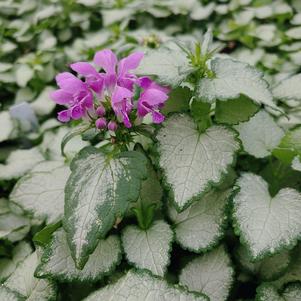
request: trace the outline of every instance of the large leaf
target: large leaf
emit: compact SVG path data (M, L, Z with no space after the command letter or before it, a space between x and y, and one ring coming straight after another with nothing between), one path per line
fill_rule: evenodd
M38 279L34 277L34 272L36 267L38 263L38 257L36 252L29 256L20 264L14 272L7 280L4 284L6 287L15 292L26 298L26 300L35 301L52 301L56 300L56 287L54 283L50 280Z
M71 256L70 250L67 241L65 230L61 229L54 233L53 238L49 244L45 249L41 260L41 264L36 268L35 275L39 277L55 279L63 282L82 281L94 282L100 280L103 276L108 274L115 268L121 257L121 246L118 236L112 235L104 240L100 240L94 252L93 252L83 270L77 269Z
M1 258L0 261L0 282L2 282L8 278L15 270L18 264L23 261L26 257L32 253L32 249L29 243L25 242L26 241L21 241L13 250L12 254L12 258Z
M130 263L132 263L138 268L150 270L154 275L163 276L169 263L171 247L173 236L173 232L168 224L163 221L156 221L151 227L146 230L143 230L136 226L131 225L126 227L123 233L122 240L123 245L126 257Z
M156 50L153 50L146 54L141 63L139 67L136 71L137 74L144 75L154 75L157 77L158 81L165 85L175 87L179 86L186 78L192 70L191 66L189 65L189 61L184 52L180 49L170 49L162 47Z
M130 201L134 201L138 198L140 189L141 182L146 176L146 165L147 161L144 155L137 151L125 152L118 155L113 158L109 157L93 147L86 147L78 154L72 162L71 167L72 172L66 185L65 192L65 206L64 227L67 232L67 237L72 256L78 268L83 268L89 257L96 247L99 239L104 237L111 228L117 219L123 216L127 209Z
M222 246L193 260L185 266L180 275L179 282L182 284L187 286L190 291L194 291L201 292L207 295L211 300L218 301L222 301L226 300L232 283L233 277L234 272L229 257Z
M8 157L5 164L0 164L0 180L8 180L21 177L22 176L29 171L36 165L40 162L45 160L38 148L33 148L26 150L17 150L11 153Z
M236 232L240 235L242 240L246 245L252 257L258 259L268 254L273 254L285 248L293 246L301 234L301 194L296 190L289 188L281 189L276 196L272 198L269 193L267 183L259 176L249 173L244 173L236 184L241 188L239 192L234 199L234 211L233 215L235 220L235 225Z
M264 104L279 110L273 101L272 95L268 88L267 82L262 78L263 74L253 67L245 63L229 59L215 58L209 63L214 74L214 78L204 78L200 80L197 89L197 94L200 99L207 102L213 102L216 100L225 100L238 98L242 94L259 104Z
M4 286L0 286L0 300L7 301L25 301L25 298L14 292L10 290Z
M240 145L236 138L235 132L230 129L223 126L213 126L207 129L206 132L200 134L196 129L196 125L188 115L177 114L170 117L164 124L157 134L158 146L158 151L160 156L159 163L165 174L167 185L170 186L170 193L175 203L177 209L183 210L194 200L198 200L201 195L208 189L210 185L219 183L227 172L228 167L233 163L235 156L235 152L240 149Z
M226 218L226 213L225 211L228 199L231 193L231 190L219 191L212 190L199 200L195 202L183 212L179 213L172 207L169 208L169 215L174 224L176 239L182 247L191 251L198 252L205 251L215 246L224 233L223 228Z
M270 284L264 284L260 286L257 290L256 301L301 301L301 284L299 283L292 283L287 286L280 294L277 290L277 289Z
M239 133L239 137L241 140L245 151L257 158L262 158L267 156L271 154L272 150L279 144L281 140L284 135L284 131L280 128L269 114L264 111L260 111L248 121L240 124L234 127Z
M64 205L64 187L70 173L69 168L63 162L53 161L46 161L39 164L26 175L19 180L15 186L10 196L11 201L18 205L24 210L29 213L35 218L46 219L48 223L51 223L57 221L62 218Z
M171 286L162 279L150 276L148 273L140 271L135 272L131 270L114 284L109 285L93 293L83 301L98 301L102 300L111 301L139 301L143 300L152 301L209 301L205 295L189 293L181 288Z

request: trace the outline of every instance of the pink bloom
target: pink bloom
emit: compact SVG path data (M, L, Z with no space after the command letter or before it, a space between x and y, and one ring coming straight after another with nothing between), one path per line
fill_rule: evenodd
M150 113L152 116L153 122L157 124L164 122L164 116L158 111L163 107L165 102L168 98L167 92L168 93L170 88L163 87L154 82L147 77L139 78L139 85L145 90L141 94L139 100L138 98L138 103L137 107L138 111L138 117L142 118L143 117Z
M118 86L117 85L113 92L112 97L112 107L117 117L122 120L124 124L127 128L131 128L131 123L128 115L132 109L133 107L132 101L131 99L133 96L133 92L125 88Z
M79 119L84 116L87 110L93 108L93 94L89 89L87 84L83 82L72 74L68 72L57 74L56 79L57 83L60 88L50 94L51 97L56 103L67 106L67 110L62 111L58 115L58 119L63 122L67 122L71 119Z
M116 122L111 120L112 121L109 121L108 125L108 129L111 131L116 131L118 127L117 123Z
M102 118L97 119L95 123L96 127L96 128L101 129L107 128L106 127L107 123L105 118L101 117Z
M114 87L117 85L121 87L127 88L128 90L132 90L134 84L137 80L137 77L129 71L136 69L139 65L142 59L144 54L141 52L137 52L133 53L126 57L122 59L118 62L116 55L109 49L105 49L96 53L94 57L94 63L104 69L105 73L104 78L104 82L106 87L109 91L113 91Z

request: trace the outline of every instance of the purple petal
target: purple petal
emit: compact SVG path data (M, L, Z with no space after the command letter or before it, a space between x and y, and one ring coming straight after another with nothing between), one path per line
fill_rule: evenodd
M152 118L154 123L157 124L159 124L163 122L165 118L164 115L159 112L154 111L152 114Z
M139 77L138 84L144 89L150 89L150 88L159 90L165 93L169 93L170 92L170 88L162 86L158 84L152 80L148 77L141 77L140 79Z
M80 105L75 105L77 106L72 107L71 111L71 115L72 119L76 119L75 120L79 119L84 115L84 111Z
M125 75L129 70L133 70L137 68L139 65L144 55L144 53L142 52L135 52L124 58L119 62L118 67L118 75L121 77Z
M142 93L140 98L142 102L147 102L150 107L158 106L158 105L162 104L168 99L168 95L160 90L154 89L151 88L146 90Z
M95 124L98 129L102 129L106 128L107 123L105 118L100 118L96 120Z
M99 51L95 54L94 59L94 63L99 66L103 68L106 72L107 73L111 74L115 74L116 73L115 69L116 69L117 62L117 58L115 54L110 50L109 49L105 49L100 51Z
M68 92L72 94L78 91L78 90L85 89L86 87L84 83L79 79L70 73L66 72L65 72L58 75L57 74L56 80L59 87L67 92Z
M70 111L68 110L64 110L58 113L58 120L62 122L68 122L70 119Z
M64 83L64 81L75 77L74 75L69 72L62 72L64 73L59 73L56 77L56 81L58 86L60 86L63 81Z
M69 93L61 89L49 93L51 99L57 103L58 104L64 105L72 103L73 99L72 94Z
M138 115L139 117L143 117L149 113L150 111L151 113L151 109L144 105L143 101L139 101L138 104L137 109Z
M82 75L87 76L92 75L97 76L98 74L94 67L90 64L86 62L78 62L70 65L71 69Z
M118 103L122 101L123 99L128 98L132 98L133 94L134 93L125 88L118 86L117 85L113 92L112 97L112 101L113 105Z

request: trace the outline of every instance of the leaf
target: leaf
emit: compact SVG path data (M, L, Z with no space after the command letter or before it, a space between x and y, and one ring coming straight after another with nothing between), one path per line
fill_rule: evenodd
M147 75L156 76L159 82L164 85L170 86L174 88L180 85L194 69L189 65L189 61L184 52L180 48L174 49L170 49L163 47L156 50L153 50L147 53L141 62L140 66L136 70L136 74L141 75Z
M297 74L282 81L275 87L274 87L272 91L275 98L285 102L285 101L292 100L301 100L301 88L300 86L301 74Z
M146 272L130 270L126 275L119 279L116 283L108 285L91 294L83 301L97 301L101 300L112 301L138 301L142 300L153 301L210 301L205 295L190 293L176 286L171 286L161 278L153 277Z
M260 111L248 121L240 124L234 127L239 133L239 137L241 140L245 151L250 154L258 158L263 158L270 155L273 149L279 144L281 140L284 135L284 131L280 128L269 114L264 111Z
M240 263L243 267L245 269L251 273L256 275L260 279L265 281L269 281L277 278L283 274L287 270L291 260L290 252L286 251L282 252L269 257L266 257L260 261L252 262L250 257L246 248L240 245L237 252L238 258Z
M65 156L64 149L67 143L74 137L83 133L89 129L90 127L90 125L84 124L86 125L81 125L77 127L73 128L69 131L66 134L63 138L61 144L61 152L62 156Z
M6 164L0 164L0 180L9 180L18 178L22 176L29 171L40 162L45 160L39 149L35 147L36 148L27 149L21 150L23 149L16 150L10 153L6 161Z
M222 246L221 246L201 256L196 258L186 265L181 272L179 279L180 284L186 285L190 291L202 292L208 296L211 300L218 301L222 301L226 300L232 284L234 273L229 256L227 254Z
M220 191L211 190L199 200L195 201L192 205L179 214L173 207L169 207L169 215L174 224L174 228L177 242L185 249L195 252L204 252L215 246L224 234L223 226L224 226L226 219L226 214L225 210L232 190Z
M51 100L50 96L50 92L54 91L53 87L49 86L46 86L36 99L30 104L35 113L39 116L42 116L50 114L54 109L55 107L55 102Z
M55 161L46 161L39 164L26 175L18 181L10 195L10 200L29 213L35 218L42 219L46 219L48 223L56 222L62 218L64 205L64 187L70 173L69 168L63 162Z
M28 300L33 301L52 301L56 300L56 287L54 283L50 280L38 279L34 277L34 272L38 262L37 252L34 252L23 261L17 268L12 275L8 278L4 284L5 286L14 292L19 294Z
M71 255L67 241L66 232L62 229L60 229L54 233L52 239L45 249L40 262L34 274L38 277L45 278L45 277L57 280L63 282L72 282L76 281L85 282L95 282L99 280L104 276L108 274L115 269L121 258L121 244L118 236L112 235L103 240L100 240L94 252L90 256L83 270L77 269Z
M215 113L215 120L219 123L232 124L237 124L241 122L247 121L258 112L259 108L260 107L247 97L242 95L236 99L232 99L225 101L221 101L217 100L216 104Z
M292 162L292 169L296 170L297 171L301 171L301 162L299 157L297 156L295 157L294 158Z
M299 283L291 283L279 294L276 288L274 287L270 284L264 284L260 285L257 289L256 301L301 301L301 284Z
M15 75L15 79L17 84L21 87L25 87L29 81L33 78L34 74L34 73L33 69L26 64L20 64L16 66Z
M2 112L0 112L0 129L1 127L0 136L0 142L2 142L8 140L11 136L14 129L14 126L13 121L9 113L10 112L4 111Z
M226 101L224 100L240 98L241 93L254 101L258 104L263 104L279 110L273 101L272 95L268 88L268 84L263 78L263 74L253 67L245 63L229 59L215 58L210 63L210 67L214 74L214 78L204 78L200 80L197 89L197 96L204 101L211 103L217 100Z
M240 235L242 241L248 249L253 259L260 259L267 255L276 253L286 248L292 248L301 234L301 194L296 190L289 188L281 189L276 196L272 198L269 193L267 183L259 176L249 173L245 173L240 178L237 183L240 188L239 192L234 198L234 208L233 217L235 221L234 225L236 233Z
M18 294L14 292L13 292L4 286L0 286L0 300L11 301L25 301L25 299Z
M0 261L0 281L1 283L7 279L15 270L18 264L23 261L26 257L32 253L32 249L29 243L25 242L26 241L22 241L16 245L12 252L12 258L1 258Z
M89 255L93 252L97 245L98 239L103 238L112 227L118 217L122 217L126 211L131 201L136 201L139 195L141 182L147 175L146 165L147 161L144 155L135 151L125 152L118 155L114 158L107 157L97 149L93 147L85 147L74 159L71 164L72 172L65 187L65 206L64 227L67 233L67 237L72 256L78 268L83 268L88 259Z
M295 156L301 156L301 126L299 126L289 131L288 131L282 139L279 145L274 149L273 154L275 156L282 161L287 164L291 163Z
M165 272L170 260L171 245L173 238L173 232L168 224L163 221L155 221L151 227L146 230L143 230L138 227L133 225L127 226L123 232L122 239L123 246L127 260L138 268L150 270L154 275L164 276Z
M35 234L32 240L35 244L36 245L43 247L47 245L50 241L52 237L53 232L54 232L63 225L61 221L59 221L56 223L49 224L41 230Z
M222 179L223 175L227 173L228 167L234 162L235 152L239 150L240 145L236 138L236 134L230 129L223 126L213 126L207 129L204 133L200 134L197 130L196 125L188 115L178 114L172 116L165 121L162 128L157 132L158 150L160 156L159 163L165 174L167 184L170 188L170 194L175 203L177 209L182 210L186 208L193 200L197 200L204 194L211 184L218 184Z
M5 213L7 214L0 215L0 239L6 239L12 241L12 242L17 241L23 239L25 235L29 232L30 228L30 221L25 217L11 213Z

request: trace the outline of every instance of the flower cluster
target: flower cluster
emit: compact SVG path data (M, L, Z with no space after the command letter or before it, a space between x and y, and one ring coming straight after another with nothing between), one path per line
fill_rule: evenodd
M81 79L68 72L59 73L56 77L56 82L60 89L51 93L51 98L58 104L66 106L66 109L58 113L58 119L62 122L67 122L71 119L77 120L81 118L95 123L97 129L108 129L115 132L118 127L118 123L123 123L126 128L132 127L133 122L139 123L145 115L151 114L154 123L160 123L165 119L160 111L168 97L169 88L158 85L148 77L139 77L131 72L138 67L143 57L143 52L135 52L124 58L118 62L116 55L109 49L105 49L96 53L93 60L95 65L99 67L101 72L99 72L90 64L86 62L78 62L70 65L71 69L80 75Z

